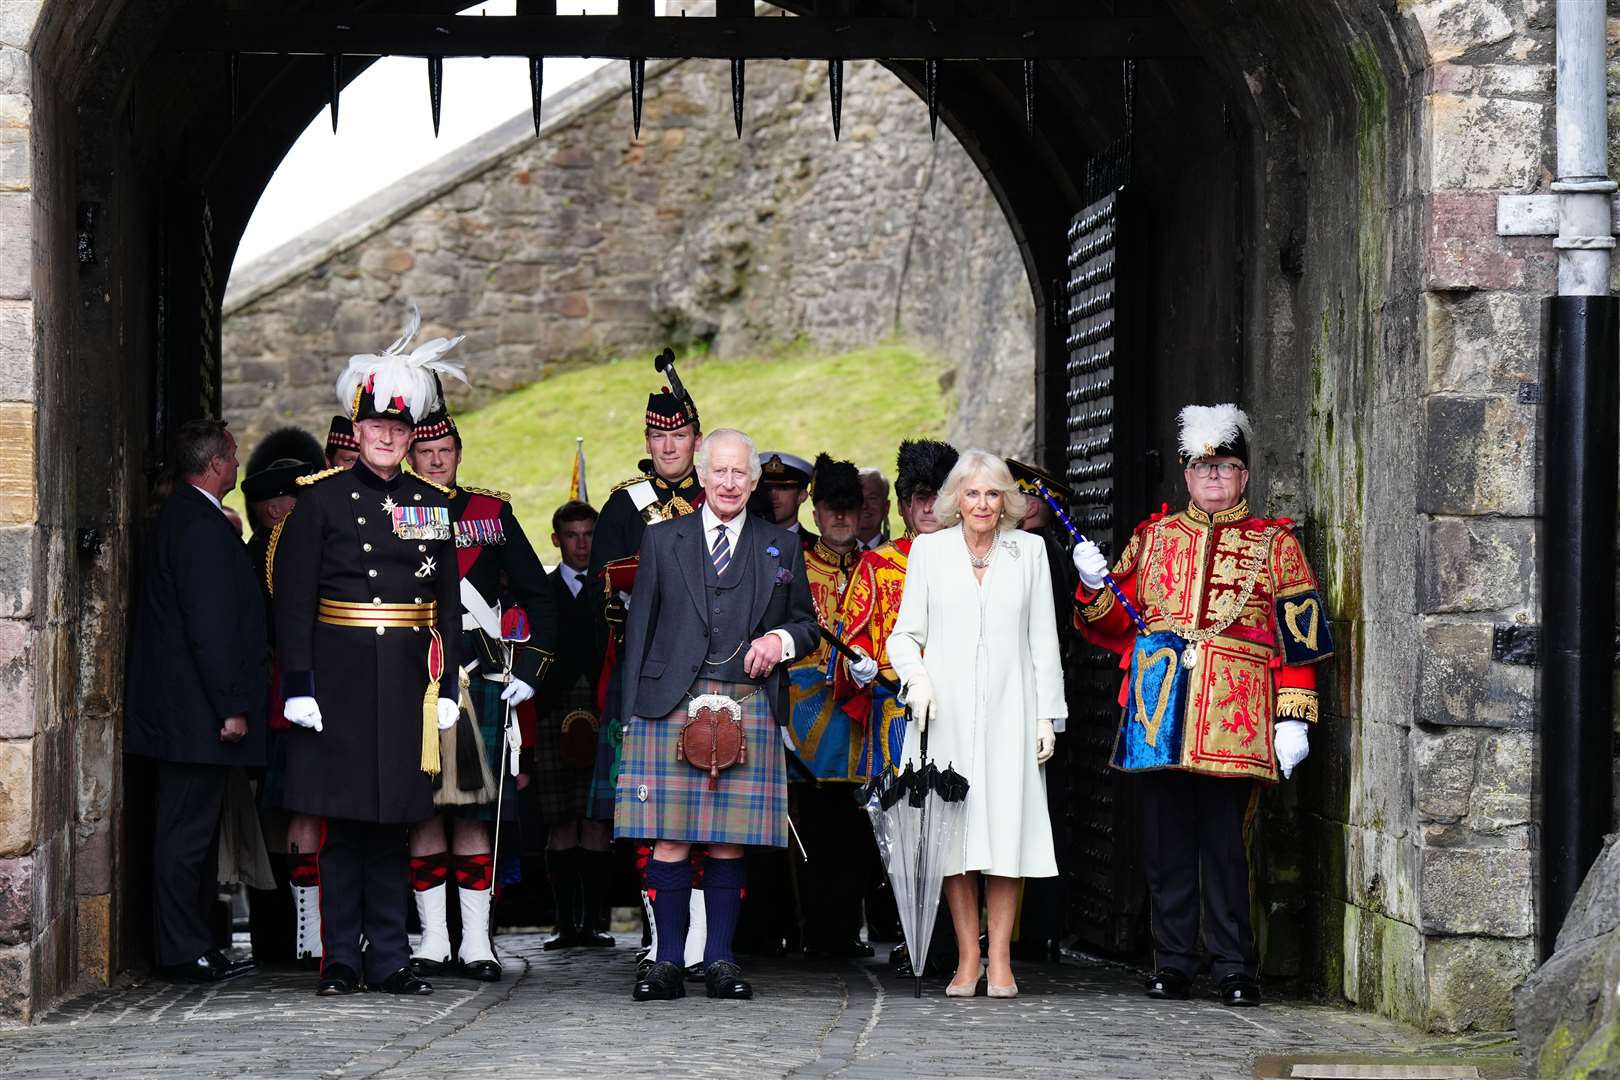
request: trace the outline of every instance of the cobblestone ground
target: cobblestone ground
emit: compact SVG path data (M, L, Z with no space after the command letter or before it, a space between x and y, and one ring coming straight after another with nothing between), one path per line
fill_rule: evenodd
M1214 1078L1289 1075L1287 1060L1297 1055L1402 1055L1413 1061L1487 1060L1479 1076L1513 1076L1510 1043L1442 1043L1377 1017L1311 1004L1273 1002L1258 1010L1228 1011L1209 1001L1157 1004L1140 997L1137 973L1104 962L1018 967L1021 996L1014 1001L944 999L939 980L925 982L923 999L877 964L813 964L789 960L749 964L759 997L748 1003L712 1002L703 997L641 1006L629 1001L633 949L545 954L536 935L499 938L508 978L495 986L442 977L430 998L402 999L370 994L335 1000L314 998L308 973L264 972L209 989L143 981L71 999L32 1027L0 1030L0 1074L11 1080L40 1078L391 1077L742 1077L849 1078L949 1077Z

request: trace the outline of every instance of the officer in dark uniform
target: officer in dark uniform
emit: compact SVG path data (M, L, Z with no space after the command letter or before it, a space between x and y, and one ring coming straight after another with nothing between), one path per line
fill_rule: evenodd
M432 815L432 777L439 769L439 729L454 725L458 712L455 677L460 645L460 600L447 491L401 470L415 418L437 406L435 371L461 372L439 358L461 339L432 341L407 354L421 318L413 307L404 335L384 355L352 357L338 387L354 421L361 459L349 470L333 469L299 479L303 492L276 539L274 599L286 718L299 729L289 732L283 804L290 810L327 818L319 856L323 906L320 995L353 994L362 984L397 994L430 994L433 988L410 971L406 930L407 826Z
M498 981L502 970L490 944L490 911L495 875L492 829L498 802L503 823L514 826L520 808L505 749L507 713L534 697L553 658L557 626L557 603L545 570L514 513L507 493L457 484L463 439L444 407L417 424L409 460L418 474L448 489L460 584L462 662L478 730L475 738L472 722L460 723L440 741L445 764L456 763L453 777L448 767L434 795L441 812L412 829L410 875L423 936L410 962L417 975L436 974L450 966L451 952L447 915L448 883L453 873L461 918L460 944L456 955L461 971L481 981ZM508 673L502 621L513 616L507 596L528 616L528 640L511 646L511 669ZM459 763L471 760L477 769L463 770Z
M760 481L750 501L749 512L793 533L799 538L802 549L808 552L814 548L818 538L816 533L803 527L799 520L800 509L808 498L813 466L804 458L783 451L765 450L759 454L761 473Z

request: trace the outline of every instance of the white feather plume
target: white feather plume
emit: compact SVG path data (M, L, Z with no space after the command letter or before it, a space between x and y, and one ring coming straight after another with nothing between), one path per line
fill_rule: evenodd
M1230 445L1240 432L1253 453L1254 440L1248 417L1236 404L1227 403L1211 406L1188 405L1179 412L1179 450L1187 460L1213 456L1220 447Z
M453 377L468 385L463 365L440 359L464 339L464 335L448 338L436 338L411 348L411 344L421 327L421 314L416 304L410 304L402 334L383 353L353 355L336 383L336 393L341 407L347 412L352 408L358 390L372 379L372 395L377 411L382 412L395 397L403 398L413 419L421 420L440 404L436 375Z

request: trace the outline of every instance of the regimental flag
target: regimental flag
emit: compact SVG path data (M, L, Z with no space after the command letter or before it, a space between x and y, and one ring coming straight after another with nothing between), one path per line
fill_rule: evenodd
M588 501L586 474L586 461L583 449L583 436L576 436L576 454L570 486L569 500Z

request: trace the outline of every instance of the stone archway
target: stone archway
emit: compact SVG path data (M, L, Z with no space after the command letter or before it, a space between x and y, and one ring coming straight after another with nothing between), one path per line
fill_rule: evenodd
M1376 1010L1445 1029L1503 1024L1508 991L1534 963L1530 780L1534 707L1528 671L1491 661L1491 624L1532 615L1533 406L1518 403L1517 384L1537 378L1534 296L1552 290L1546 243L1496 238L1494 195L1541 186L1550 119L1550 8L1508 0L1248 4L1165 0L1205 60L1138 63L1133 131L1150 226L1143 394L1118 406L1164 460L1173 408L1237 389L1262 430L1261 506L1300 520L1326 585L1341 647L1309 777L1270 798L1255 870L1268 911L1263 940L1271 973ZM123 640L146 484L173 421L217 406L218 301L238 235L275 163L327 93L320 61L246 62L236 121L222 62L163 51L176 24L218 16L203 4L48 1L10 6L0 21L0 222L0 617L0 969L7 1013L23 1017L81 981L103 981L133 959L120 901L133 869L122 862L119 744ZM1118 62L1044 64L1035 132L1026 134L1016 64L952 64L941 115L978 164L1018 237L1039 314L1037 449L1050 465L1064 460L1066 349L1053 321L1069 216L1081 206L1086 160L1124 133ZM1169 482L1144 470L1132 514L1171 492ZM951 10L999 16L1004 5L959 0ZM894 64L918 88L920 67Z

